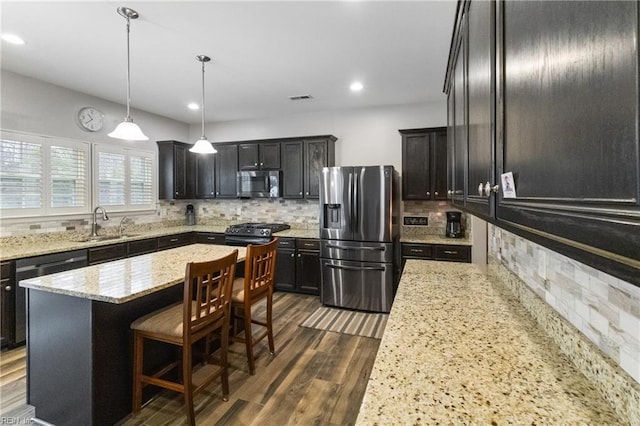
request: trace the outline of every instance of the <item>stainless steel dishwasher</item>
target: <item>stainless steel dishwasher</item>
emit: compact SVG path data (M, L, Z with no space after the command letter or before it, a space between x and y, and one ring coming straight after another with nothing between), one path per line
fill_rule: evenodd
M87 250L74 250L76 251L65 252L20 259L16 261L15 324L15 344L18 345L26 342L26 293L25 288L18 286L21 280L47 275L87 266Z

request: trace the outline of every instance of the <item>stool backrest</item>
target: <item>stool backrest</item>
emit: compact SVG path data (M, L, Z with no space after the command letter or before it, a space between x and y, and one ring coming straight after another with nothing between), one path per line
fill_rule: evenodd
M230 254L222 258L206 262L194 263L187 263L184 286L184 313L183 320L185 340L218 320L223 319L229 315L229 307L238 253L236 249Z
M245 296L245 300L251 299L253 295L260 294L267 291L270 287L273 291L273 285L275 276L276 258L276 252L279 238L275 237L271 242L263 245L247 245L245 265L245 284L244 288Z

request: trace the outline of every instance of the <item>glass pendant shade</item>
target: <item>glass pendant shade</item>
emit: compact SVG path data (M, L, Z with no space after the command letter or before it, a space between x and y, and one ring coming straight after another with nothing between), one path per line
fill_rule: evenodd
M125 120L118 125L112 132L107 135L110 137L124 140L133 141L145 141L149 139L141 130L137 124L135 124L131 118L125 118Z
M189 149L190 152L201 154L214 154L218 152L209 141L206 137L202 138L195 143L192 148Z

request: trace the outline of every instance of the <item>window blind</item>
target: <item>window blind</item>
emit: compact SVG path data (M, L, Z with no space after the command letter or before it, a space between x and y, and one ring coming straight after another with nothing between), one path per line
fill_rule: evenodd
M85 150L70 147L56 146L51 146L51 207L56 208L61 207L81 207L87 205L86 195L87 193L87 185L86 154Z
M126 181L125 168L125 155L122 154L100 151L98 155L98 204L104 206L125 206L125 185Z
M41 144L8 139L3 137L0 141L0 209L38 209L43 207L43 148Z
M131 154L130 159L130 171L131 175L130 184L130 201L132 205L148 205L153 204L153 163L152 158L148 156Z

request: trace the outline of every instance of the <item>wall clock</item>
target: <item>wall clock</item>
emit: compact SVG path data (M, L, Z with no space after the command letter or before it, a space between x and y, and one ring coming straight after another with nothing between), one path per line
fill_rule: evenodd
M94 132L101 130L104 124L104 114L96 108L90 107L83 107L78 111L77 116L77 121L80 127L85 130L89 131Z

